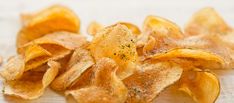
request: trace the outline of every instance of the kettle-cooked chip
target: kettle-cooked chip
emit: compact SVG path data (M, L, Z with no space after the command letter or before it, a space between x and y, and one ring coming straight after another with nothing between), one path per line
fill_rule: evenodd
M171 50L161 54L157 54L151 57L153 59L164 59L179 58L187 58L198 59L202 59L204 60L217 62L221 64L224 64L224 60L220 57L217 55L207 52L203 51L204 50L194 49L175 49Z
M135 25L131 23L127 22L118 22L119 24L124 25L131 31L132 31L133 34L136 35L136 36L141 34L141 32L139 28Z
M81 35L76 35L72 33L63 31L59 31L61 32L56 32L49 34L46 35L40 38L36 39L33 41L26 44L19 48L18 49L18 53L22 54L23 53L25 52L25 48L28 48L26 47L31 46L35 44L41 45L44 44L52 44L56 45L61 46L67 49L74 50L74 49L79 47L87 43L87 41L85 37Z
M95 36L97 32L104 28L104 26L97 22L94 21L90 23L87 29L88 34L93 35L91 36Z
M64 6L58 5L54 5L37 13L32 15L26 22L19 33L17 39L17 47L19 47L33 40L49 33L51 33L57 31L66 31L78 33L80 28L80 21L78 17L68 8Z
M49 61L48 64L49 68L45 73L43 72L37 72L29 71L24 73L22 77L18 80L6 81L4 83L4 88L3 93L6 95L14 96L19 97L25 99L35 99L41 96L43 93L45 89L52 81L56 76L58 72L59 67L60 69L60 64L56 62L52 61Z
M73 90L66 91L66 95L71 95L77 102L84 103L94 103L92 102L99 103L124 103L126 99L127 95L127 89L123 83L116 75L116 70L118 69L118 65L111 59L107 58L103 58L99 60L98 60L95 66L93 67L94 71L94 76L92 80L91 81L91 85L81 89Z
M225 22L222 18L213 8L207 7L205 8L204 8L195 13L185 28L185 34L190 35L207 34L214 33L223 34L229 32L231 29Z
M183 36L183 34L178 26L174 23L166 19L160 17L149 15L151 16L147 16L143 24L143 31L145 32L150 31L154 31L159 35L164 35L174 38L182 38Z
M206 71L197 70L193 70L191 71L187 71L183 73L181 78L178 83L179 83L179 90L180 90L186 93L193 98L196 102L201 103L214 103L218 96L219 96L220 90L220 84L218 78L213 73Z
M2 67L3 70L0 71L0 75L6 80L15 80L20 78L23 74L25 68L24 59L22 55L16 55L9 59L7 63L3 65L3 69Z
M183 70L179 65L171 62L159 62L157 63L144 63L138 71L132 75L127 78L123 80L124 84L125 84L129 91L127 101L125 102L130 103L144 103L153 102L153 99L163 90L167 87L175 82L179 79L182 74Z
M88 30L87 30L89 34L93 35L93 36L99 31L104 28L104 26L97 22L91 22L88 27ZM141 32L139 28L135 25L131 23L127 22L118 22L118 24L125 25L135 36L136 34L136 36L141 34Z
M52 56L43 56L32 59L29 61L25 63L25 71L27 71L35 68L40 66L50 60L57 60L63 58L69 54L70 54L70 50L68 50L64 48L60 47L56 45L41 45L43 48L52 54Z
M133 64L137 62L137 56L135 42L135 38L133 34L127 29L127 27L120 24L116 24L101 30L101 31L96 34L91 43L89 48L90 48L91 53L94 57L97 60L103 57L108 57L114 59L116 62L120 67L117 71L117 75L122 79L132 74L135 69L135 64Z
M27 62L38 57L45 56L51 56L52 54L40 46L36 44L33 45L26 48L24 56L25 60L25 62Z
M78 48L80 49L76 49L72 56L70 60L70 62L74 62L74 64L72 63L73 64L72 66L68 66L67 71L66 71L62 74L60 75L52 82L51 87L56 90L64 90L68 88L69 87L71 87L82 74L83 73L94 64L94 62L89 51L85 50L86 49Z

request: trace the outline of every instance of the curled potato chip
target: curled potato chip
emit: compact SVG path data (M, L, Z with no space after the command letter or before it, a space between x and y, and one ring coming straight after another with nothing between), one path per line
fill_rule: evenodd
M135 25L131 23L127 22L118 22L119 24L124 25L131 31L133 31L131 32L135 35L140 35L141 33L140 29Z
M24 26L28 25L29 21L32 19L35 14L31 14L23 13L21 14L20 15L21 22L23 27Z
M4 82L4 90L3 90L4 95L7 95L19 97L25 99L35 99L41 96L43 93L45 89L52 81L56 76L58 72L59 67L60 69L60 64L56 62L52 61L50 61L48 62L49 70L48 68L46 72L35 72L29 71L31 72L25 72L21 78L19 80L7 81Z
M190 35L207 34L214 33L223 34L229 32L231 29L225 22L222 18L213 8L207 7L205 8L204 8L195 13L185 28L185 34Z
M99 103L124 103L126 99L127 95L127 89L123 83L116 75L116 71L118 68L118 67L115 62L111 59L107 58L103 58L99 60L98 61L94 67L93 66L94 72L94 76L91 82L91 85L84 88L79 89L75 90L66 91L66 95L69 96L69 95L73 97L77 102L84 103L94 103L92 102Z
M117 75L122 79L132 74L132 72L135 70L134 63L138 62L137 61L137 55L135 43L135 38L132 33L128 30L126 26L123 26L119 24L118 24L111 26L101 30L100 32L96 34L91 43L89 47L92 55L93 55L96 60L97 60L103 57L109 57L115 60L118 65L120 65L120 67L117 71Z
M193 98L193 100L199 103L214 103L218 96L219 96L220 90L220 84L218 78L212 73L207 71L195 70L191 70L193 71L188 71L184 72L180 80L179 81L179 90L184 92L186 93Z
M167 53L162 54L158 54L152 57L154 59L166 59L170 58L168 59L173 58L186 58L201 59L209 61L214 61L219 63L224 64L224 60L220 57L217 55L211 54L213 53L206 52L202 50L196 49L174 49L172 50L165 52Z
M153 101L158 94L167 87L175 82L180 79L180 75L181 76L183 71L181 67L177 64L170 62L160 62L156 63L152 62L153 63L144 63L138 71L132 75L127 78L123 80L124 84L125 84L129 91L128 94L127 103L146 103L153 102Z
M24 59L25 57L25 62L27 62L31 60L32 59L34 59L38 57L45 56L51 56L52 54L43 48L36 44L31 46L30 46L26 48L24 56L25 56Z
M52 56L44 56L38 57L34 59L29 60L31 61L26 62L25 67L25 71L27 71L35 68L40 66L50 60L57 60L65 57L65 56L70 54L70 50L68 50L56 45L41 45L43 48L52 54Z
M97 22L94 21L90 23L87 29L88 34L93 35L93 36L99 31L104 28L104 26Z
M88 27L88 30L87 30L89 34L93 35L93 36L99 31L105 27L99 23L95 22L91 22ZM118 22L118 24L125 25L135 36L136 34L136 36L141 34L141 32L139 28L135 25L131 23L125 22Z
M182 38L183 36L183 34L178 26L174 23L166 19L160 17L149 15L151 16L147 16L143 24L143 30L144 32L149 31L155 31L157 35L164 35L174 38Z
M23 74L25 66L24 61L24 59L22 55L18 55L14 56L8 60L7 64L3 65L3 70L0 71L0 75L6 80L15 80L20 78Z
M69 87L71 87L82 74L83 73L94 64L94 62L89 52L90 51L88 51L84 49L78 48L80 49L76 49L72 56L70 60L70 62L76 62L71 64L73 64L70 69L69 67L71 66L68 67L67 71L66 71L62 74L60 75L52 82L51 87L56 90L64 90L68 88Z
M80 26L80 21L78 17L68 8L64 6L58 5L54 5L37 13L29 17L31 19L26 19L26 23L25 24L19 33L17 39L17 47L19 47L35 39L43 36L43 35L57 31L64 31L75 32L75 33L79 32Z
M87 41L85 37L80 35L76 35L72 33L63 31L59 31L61 32L55 32L51 34L48 34L40 38L33 40L35 41L30 42L19 48L18 49L18 53L20 53L20 54L25 52L25 48L28 48L26 47L31 46L35 44L41 45L44 44L52 44L61 46L67 49L74 50L74 49L79 47L87 43Z

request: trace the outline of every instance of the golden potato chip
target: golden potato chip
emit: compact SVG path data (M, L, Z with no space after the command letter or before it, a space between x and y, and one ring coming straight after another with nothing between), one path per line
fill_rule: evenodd
M223 34L229 32L231 29L225 22L221 16L212 8L208 7L207 7L205 8L204 8L195 13L185 28L185 34L190 35L207 34L214 33Z
M80 35L76 35L72 33L63 31L59 31L61 32L55 32L51 34L48 34L40 38L33 40L35 41L30 42L19 48L18 49L18 53L22 54L23 53L25 52L25 48L28 48L26 47L31 46L35 44L41 45L44 44L52 44L61 46L67 49L74 50L74 49L79 47L87 43L87 41L85 37Z
M158 54L153 56L152 59L165 59L170 58L168 59L173 58L186 58L201 59L209 61L213 61L218 62L222 64L224 64L224 60L220 57L217 55L211 54L213 53L206 52L202 50L196 49L174 49L169 51L168 51L162 54Z
M111 59L107 58L103 58L99 60L93 68L94 70L94 77L93 77L91 86L87 86L87 87L75 90L66 91L66 95L69 96L69 95L73 97L77 102L86 103L124 103L126 99L127 95L127 89L123 83L116 75L116 71L118 68L118 67L115 62Z
M182 76L183 69L177 64L170 62L160 62L156 63L152 62L150 63L146 63L142 64L141 69L140 69L135 73L127 78L123 80L124 83L128 89L128 97L126 103L148 103L153 102L153 101L158 94L167 87L175 82L180 79L181 74Z
M68 67L67 71L66 71L62 74L60 75L52 82L51 87L56 90L65 90L67 88L72 86L75 82L81 75L83 73L94 64L94 62L89 51L88 51L84 49L78 48L80 49L76 49L72 56L70 60L70 62L74 62L72 66L71 67L71 68Z
M213 73L206 71L196 70L192 70L194 71L188 71L184 72L180 80L179 81L179 90L184 92L188 94L190 96L198 103L214 103L218 96L219 96L220 90L220 84L218 79Z
M88 30L87 30L89 34L93 35L93 36L99 31L104 28L104 26L97 22L91 22L88 27ZM141 32L139 28L135 25L131 23L125 22L118 22L118 24L124 25L131 31L132 31L133 34L136 35L136 36L141 34Z
M25 57L25 62L27 62L31 60L32 59L34 59L38 57L45 56L51 56L52 54L38 45L36 44L31 46L30 46L26 48L24 56L25 56L24 59Z
M40 66L50 60L57 60L62 58L69 54L70 54L70 50L66 49L56 45L41 45L42 49L43 48L52 54L52 56L44 56L38 57L27 62L26 61L25 67L25 71L27 71L35 68Z
M43 93L45 89L52 81L56 76L58 72L59 67L60 69L60 64L58 63L53 61L49 61L48 64L49 68L50 67L45 73L43 72L31 72L33 71L25 72L23 75L19 80L7 81L4 82L4 88L3 93L6 95L14 96L19 97L25 99L35 99L41 96Z
M135 35L140 35L141 33L140 29L135 25L131 23L127 22L118 22L119 24L124 25L131 31L133 31L131 32Z
M143 24L143 31L145 32L150 31L154 31L157 33L155 34L161 35L165 35L169 37L176 38L182 38L183 36L183 34L178 26L174 23L166 19L159 17L151 15L150 15L148 16L147 16Z
M34 14L27 22L23 27L19 33L17 39L17 47L19 47L25 44L26 43L31 41L35 39L43 36L43 35L57 31L66 31L78 33L80 28L80 22L79 18L75 15L73 11L72 11L68 8L64 6L58 5L54 5L50 7L39 12Z
M126 26L122 26L121 24L115 24L117 25L113 25L102 30L96 34L91 43L89 48L90 48L91 53L94 57L97 60L103 57L108 57L114 59L119 66L120 64L120 68L117 71L117 75L122 79L132 74L132 73L135 69L134 65L137 61L137 55L135 43L135 38L133 34L128 30Z
M104 28L104 26L97 22L94 21L90 23L87 29L88 34L92 35L93 36L99 31Z
M196 49L200 49L204 51L209 52L218 56L222 59L223 59L225 63L224 67L227 68L232 68L233 60L234 60L231 56L233 53L233 51L228 48L226 44L222 42L221 38L220 38L216 35L198 35L196 36L192 36L185 38L184 39L177 42L177 44L181 47Z
M25 68L24 59L22 55L16 55L9 59L7 63L3 65L3 69L2 67L3 70L0 71L0 75L6 80L15 80L20 78L23 74Z
M35 14L31 14L23 13L21 14L20 15L21 22L23 27L24 26L28 25L29 21L32 19Z

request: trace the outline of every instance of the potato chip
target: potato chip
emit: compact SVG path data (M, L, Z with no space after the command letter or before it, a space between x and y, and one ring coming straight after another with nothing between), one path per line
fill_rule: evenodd
M175 82L179 79L182 74L183 69L178 65L174 63L170 62L161 62L155 63L153 62L149 63L151 62L142 64L141 69L140 69L135 73L127 78L123 80L124 84L125 84L129 91L127 101L125 102L130 103L148 103L153 102L153 101L157 95L167 87Z
M18 49L18 53L20 53L21 54L25 52L25 48L28 48L26 47L31 46L35 44L41 45L44 44L52 44L61 46L67 49L74 50L74 49L79 47L87 43L87 41L85 37L80 35L76 35L72 33L68 32L61 31L59 32L55 32L51 34L48 34L40 38L33 40L35 41L30 42L19 48Z
M51 56L52 54L38 45L36 44L31 46L30 46L26 48L24 56L25 56L24 59L25 57L25 62L27 62L38 57L45 56Z
M135 38L133 34L126 28L128 27L118 24L114 25L113 25L102 30L98 33L96 34L91 43L89 48L90 48L91 53L94 57L97 60L103 57L108 57L114 59L120 67L117 71L117 75L122 79L132 74L132 73L135 69L134 65L137 61L137 55L135 43Z
M83 73L94 64L94 62L89 52L90 51L88 51L84 49L78 48L80 49L76 49L72 56L70 60L70 62L74 62L72 66L70 67L72 68L68 67L67 71L66 71L62 74L60 75L52 82L51 87L56 90L65 90L67 88L72 86L75 82L81 75Z
M208 7L207 7L205 8L204 8L195 13L185 28L185 34L190 35L207 34L214 33L223 34L229 32L231 29L225 22L221 16L212 8Z
M93 36L99 31L104 28L104 26L97 22L91 22L88 27L88 30L87 30L89 34L93 35ZM142 34L141 33L140 29L135 25L131 23L125 22L118 22L118 24L125 25L133 34L137 36L138 35Z
M220 84L218 79L213 73L206 71L196 70L192 70L194 71L188 71L184 72L180 80L179 81L179 90L184 92L188 94L190 96L198 103L214 103L218 96L219 96L220 90Z
M94 21L90 23L87 29L88 34L93 35L91 36L95 36L95 34L99 31L104 28L104 26L97 22Z
M23 75L19 80L7 81L4 82L4 88L3 93L6 95L14 96L19 97L25 99L35 99L41 96L43 93L45 89L52 81L56 76L58 72L59 67L60 69L60 64L56 62L52 61L49 61L48 64L49 68L50 67L45 73L43 72L31 72L33 71L25 72Z
M22 25L23 26L27 26L29 22L33 17L35 14L31 14L24 13L20 14L20 17Z
M56 45L41 45L43 48L52 54L52 56L42 56L31 60L27 62L26 61L25 67L25 71L27 71L35 68L40 66L50 60L57 60L62 58L65 57L65 56L70 54L70 50L65 49Z
M135 25L131 23L127 22L118 22L119 24L124 25L131 31L132 31L133 34L136 35L136 36L141 34L141 32L139 28Z
M6 80L15 80L20 78L23 74L25 66L24 61L24 59L22 55L17 55L15 56L14 56L10 59L9 59L7 63L3 65L3 70L0 71L0 75Z
M155 34L161 35L165 35L169 37L176 38L182 38L183 36L183 34L178 26L174 23L166 19L159 17L151 15L149 16L147 16L143 24L143 31L145 32L149 31L153 31L157 33Z
M107 58L103 58L99 60L98 61L94 67L93 66L94 72L94 76L91 82L91 85L80 89L67 91L66 94L68 96L72 96L77 102L86 103L124 103L126 99L127 95L127 89L123 83L116 75L116 71L118 68L118 67L115 62L111 59Z
M23 26L23 27L19 33L17 39L17 47L19 47L25 44L26 43L31 41L35 39L43 36L43 35L57 31L66 31L78 33L80 28L80 21L78 17L68 8L64 6L58 5L54 5L37 13L30 17L30 20L26 21L25 26Z
M217 55L211 54L213 53L206 52L202 50L196 49L174 49L172 50L165 52L167 53L162 54L158 54L153 56L152 59L166 59L170 58L168 59L173 58L186 58L201 59L209 61L219 62L218 63L224 64L224 60L220 57Z

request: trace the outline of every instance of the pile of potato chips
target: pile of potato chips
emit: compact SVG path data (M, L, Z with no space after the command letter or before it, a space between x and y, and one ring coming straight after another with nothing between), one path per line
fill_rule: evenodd
M63 92L67 99L82 103L151 103L166 87L175 86L177 91L183 92L189 95L196 103L214 103L220 92L220 84L218 79L212 71L214 69L232 69L234 64L234 30L229 26L223 20L213 8L205 8L195 13L183 31L174 23L164 18L151 15L146 18L141 29L135 25L127 22L119 22L110 26L104 26L97 22L92 22L88 28L88 33L94 36L91 42L86 40L85 36L79 34L80 25L80 21L76 14L68 8L60 5L54 5L39 12L30 14L22 14L22 27L17 37L17 55L10 57L1 70L0 74L4 81L3 94L29 100L36 99L43 95L46 88L49 87L56 91Z

